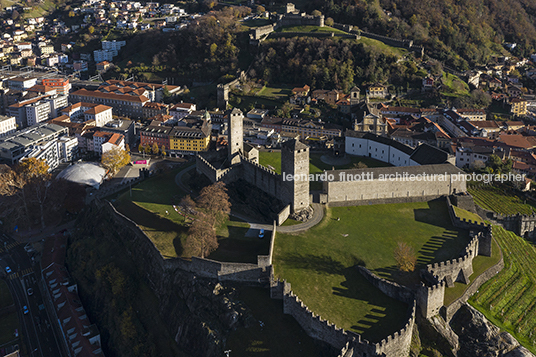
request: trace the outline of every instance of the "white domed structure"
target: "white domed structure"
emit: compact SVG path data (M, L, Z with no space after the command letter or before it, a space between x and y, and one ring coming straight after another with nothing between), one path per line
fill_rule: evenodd
M58 174L57 179L64 179L68 181L77 183L93 187L98 189L100 185L103 181L106 174L106 170L96 163L91 163L85 162L71 165Z

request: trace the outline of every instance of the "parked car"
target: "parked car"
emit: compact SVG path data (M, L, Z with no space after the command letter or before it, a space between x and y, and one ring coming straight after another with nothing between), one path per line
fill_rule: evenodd
M260 229L259 234L259 238L264 238L264 229Z
M32 288L28 288L27 290L27 294L30 296L33 295L33 289Z
M5 269L6 273L9 273L7 274L11 273L11 270L9 266L8 265Z
M25 304L23 307L23 312L25 315L29 313L29 310L27 306Z

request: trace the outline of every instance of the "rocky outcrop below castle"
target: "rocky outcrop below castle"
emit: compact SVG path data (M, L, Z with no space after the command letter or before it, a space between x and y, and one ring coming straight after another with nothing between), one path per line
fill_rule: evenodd
M522 346L519 343L513 336L506 332L501 332L501 330L486 319L484 315L469 305L465 304L458 311L451 320L451 326L453 330L459 337L460 348L457 357L489 356L520 357L535 357L532 353Z

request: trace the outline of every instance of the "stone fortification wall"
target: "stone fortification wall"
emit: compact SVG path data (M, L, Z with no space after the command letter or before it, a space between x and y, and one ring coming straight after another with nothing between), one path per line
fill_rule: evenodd
M243 173L241 177L253 185L265 192L275 197L281 198L282 190L282 177L274 171L263 166L242 156L241 159L241 168Z
M358 334L340 328L310 311L300 298L293 293L291 286L288 282L275 279L272 271L270 292L273 299L283 299L284 314L292 315L309 336L327 343L334 347L341 349L339 356L351 357L374 356L394 357L407 356L409 352L413 327L415 322L416 306L411 291L398 285L394 286L367 271L362 271L368 279L376 281L378 285L383 285L388 292L409 302L408 317L404 327L377 343L373 343L364 339Z
M178 269L198 275L202 277L216 279L220 281L230 281L246 283L256 285L263 285L269 282L270 266L267 262L271 262L270 256L258 256L257 260L259 264L223 262L220 262L204 258L192 257L191 261L180 258L164 259L156 247L138 225L127 217L118 212L112 204L107 201L97 203L97 205L105 210L107 214L125 233L120 235L127 247L134 246L138 251L143 252L142 257L147 265L154 267L148 275L150 281L156 285L161 279L160 278L165 271L172 271ZM275 234L272 232L271 238L275 239Z
M327 343L336 348L341 349L345 346L348 339L348 334L345 330L340 328L310 311L306 305L291 291L283 295L283 312L294 317L296 320L309 336Z
M430 318L439 314L441 309L444 304L444 297L446 285L445 281L441 281L428 287L422 283L417 292L417 302L422 316L426 318Z
M386 295L392 298L406 303L410 305L414 303L415 299L415 294L410 290L406 287L400 285L394 282L389 281L385 279L381 278L374 274L364 267L358 266L357 268L360 273L373 285L381 291Z
M456 281L462 282L468 285L470 276L473 272L472 261L478 254L479 236L474 236L465 249L461 257L455 259L427 265L426 270L430 275L435 277L440 281L446 280L447 287L453 287Z
M289 13L281 16L278 21L278 25L285 27L286 26L315 26L324 27L324 15L316 16L311 15L307 15L304 13L295 14Z
M200 155L196 155L196 171L201 174L203 174L212 182L216 182L217 180L218 173L217 172L218 170L208 162L205 158Z
M456 214L452 202L453 201L461 202L457 199L458 195L453 195L446 198L449 215L451 219L452 224L456 227L462 229L481 231L490 226L484 223L465 219L466 218L459 218Z
M443 196L452 194L454 190L464 192L466 189L466 184L464 180L457 181L451 180L452 175L437 175L429 174L431 179L428 181L390 180L380 180L378 174L374 174L373 179L357 180L353 181L345 179L341 180L327 181L323 182L323 191L327 196L327 200L330 206L336 206L357 205L361 202L387 203L402 202L424 201ZM327 171L335 177L348 177L347 171L352 175L360 175L368 172L369 168L355 171L343 170ZM402 172L406 167L392 167L377 171L384 175L397 172ZM421 172L425 172L431 166L422 166ZM416 166L406 168L415 170ZM439 180L440 177L446 179L443 181ZM437 177L437 180L431 180Z
M465 194L461 194L453 195L452 198L452 203L456 206L460 208L476 214L477 213L475 204L473 199L471 195L467 193Z
M498 273L504 268L504 262L503 257L501 251L501 256L499 262L493 266L489 268L483 273L477 277L465 291L463 295L457 299L448 306L445 307L441 313L445 320L445 321L449 322L462 305L466 303L471 296L480 288L480 286L493 277Z
M274 31L278 28L278 24L269 24L271 25L267 25L254 28L250 29L250 39L256 40L260 40L263 36L268 35Z
M310 32L280 32L276 33L274 32L271 36L272 38L279 37L302 37L306 36L311 37L339 37L351 39L359 39L359 36L356 34L344 34L332 32L316 32L318 33Z
M279 213L277 217L277 225L279 226L283 224L288 218L290 214L291 210L290 211L291 206L289 205L288 205L282 209Z
M491 211L483 210L487 213L486 216L504 227L504 228L513 232L520 236L532 239L536 238L536 214L528 215L517 214L515 215L502 215Z

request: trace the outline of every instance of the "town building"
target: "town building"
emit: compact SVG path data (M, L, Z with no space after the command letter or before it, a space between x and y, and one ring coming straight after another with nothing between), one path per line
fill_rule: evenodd
M16 122L15 117L5 116L1 116L0 114L0 138L11 134L15 132L16 130Z

